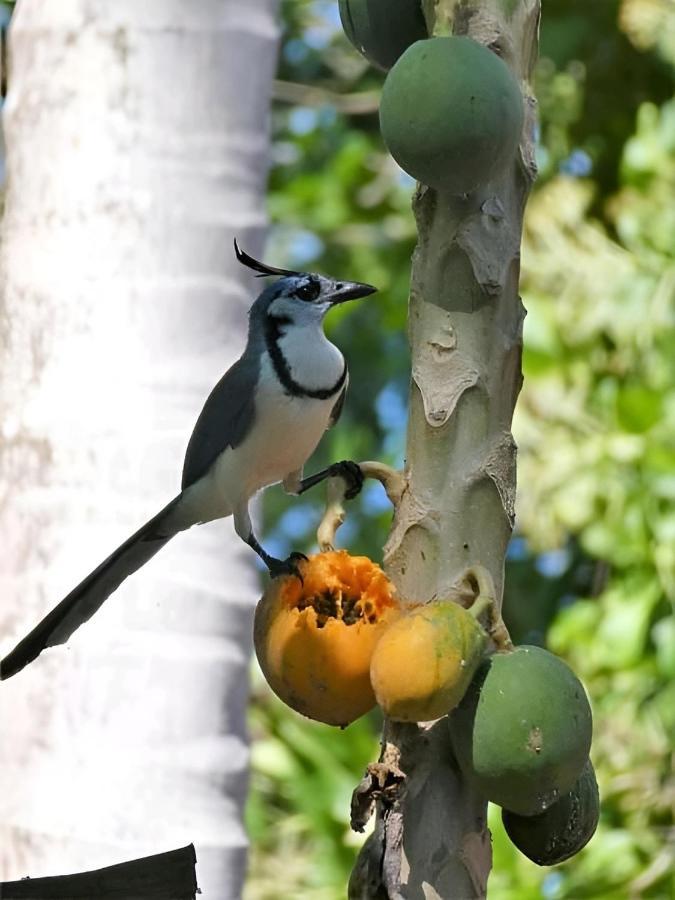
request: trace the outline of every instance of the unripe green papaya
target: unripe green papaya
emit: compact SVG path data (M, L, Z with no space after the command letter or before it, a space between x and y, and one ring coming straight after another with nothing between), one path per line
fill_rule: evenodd
M460 702L483 655L487 642L487 634L472 613L450 600L416 607L393 622L378 641L371 659L370 679L378 703L388 717L405 722L431 721L445 715Z
M600 809L599 792L592 763L588 760L577 781L569 791L542 813L527 817L518 815L506 810L502 810L502 819L507 834L516 847L531 860L541 866L555 865L575 855L589 842L597 827Z
M385 142L392 156L406 172L426 185L455 194L466 194L498 174L515 158L523 126L523 100L518 83L502 59L482 45L467 37L451 36L418 41L406 50L388 74L383 89L380 108L380 127Z
M529 816L541 813L571 789L583 769L589 754L592 732L591 710L582 685L568 666L554 655L539 647L521 646L511 652L497 653L482 662L462 701L451 715L450 723L453 748L461 770L489 800L518 815Z
M428 34L420 0L340 0L339 5L340 17L345 34L354 47L370 62L379 68L386 71L390 69L405 50L416 41L426 38Z

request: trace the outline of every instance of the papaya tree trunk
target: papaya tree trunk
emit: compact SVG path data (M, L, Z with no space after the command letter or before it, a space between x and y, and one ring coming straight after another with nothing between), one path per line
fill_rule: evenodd
M0 652L5 652L98 563L178 492L183 456L194 422L209 391L244 347L248 307L259 284L235 262L232 239L259 256L265 229L264 200L269 154L268 116L277 45L276 0L113 0L72 0L68 4L19 0L10 29L11 70L4 116L8 179L1 248L0 340ZM258 584L251 555L226 520L182 534L116 592L67 644L49 650L1 688L3 738L0 742L0 880L89 870L195 842L203 895L221 900L240 897L246 859L246 838L242 821L248 766L246 714L252 617Z
M448 196L419 184L412 203L419 233L413 261L409 309L412 373L406 461L407 488L398 506L384 556L386 570L404 597L427 603L456 596L466 569L482 565L490 574L501 602L505 554L514 521L516 477L516 446L511 433L512 414L521 385L521 354L524 311L518 292L520 242L525 201L536 173L533 144L535 107L529 84L536 58L540 0L425 0L425 12L435 34L467 35L500 55L518 78L524 94L525 122L517 162L505 173L466 196ZM363 848L350 882L350 897L461 900L485 897L492 858L485 801L463 780L453 759L447 719L416 725L385 722L380 765L370 775L377 811L376 830Z

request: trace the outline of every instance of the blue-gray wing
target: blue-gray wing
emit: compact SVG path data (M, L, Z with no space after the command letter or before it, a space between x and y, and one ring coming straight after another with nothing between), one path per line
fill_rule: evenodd
M211 392L197 421L187 448L182 477L182 489L186 488L204 476L221 453L228 447L235 448L243 441L252 426L254 418L254 396L260 368L248 359L241 358L228 370Z

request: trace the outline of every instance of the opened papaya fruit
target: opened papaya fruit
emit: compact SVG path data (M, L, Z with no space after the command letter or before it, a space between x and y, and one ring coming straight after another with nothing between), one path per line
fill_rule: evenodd
M387 629L375 648L370 669L371 681L378 703L388 717L407 722L428 721L440 718L456 706L462 698L482 657L487 641L487 635L475 617L468 611L451 600L417 607L404 614Z
M339 9L342 26L348 39L357 50L374 65L384 70L390 69L403 52L415 41L426 38L428 34L420 0L339 0Z
M342 550L318 554L299 564L303 581L293 576L274 579L256 608L254 624L254 644L260 666L272 690L289 706L308 717L328 724L345 726L375 706L375 697L370 683L369 672L372 653L387 625L400 611L392 584L378 566L365 557L354 557Z
M465 776L491 801L514 813L528 817L543 812L573 787L588 758L592 732L591 710L582 685L571 670L561 659L538 646L521 646L511 652L497 653L482 661L463 699L450 716L452 744L458 762Z
M531 860L541 866L552 866L564 861L579 852L588 842L595 832L599 820L600 806L598 787L592 763L588 760L581 774L571 789L543 812L537 815L525 817L506 810L502 810L502 819L507 834L516 847Z
M467 194L497 175L514 159L521 135L524 117L522 96L518 82L502 59L482 45L467 37L451 36L417 41L405 51L388 73L383 89L380 108L380 125L383 138L392 156L407 173L428 186L454 194Z

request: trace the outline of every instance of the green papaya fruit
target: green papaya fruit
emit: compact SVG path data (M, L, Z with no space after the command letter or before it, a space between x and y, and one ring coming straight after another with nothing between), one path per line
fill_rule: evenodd
M340 0L339 9L342 25L348 39L357 50L374 65L383 70L388 71L405 50L416 41L426 38L428 34L420 0Z
M588 842L597 828L600 810L599 792L592 763L588 760L581 774L571 789L543 812L537 815L525 817L502 809L502 820L507 834L516 847L531 860L541 866L553 866L577 854Z
M573 787L588 758L592 733L592 714L583 687L569 667L554 655L539 647L521 646L510 652L494 654L482 662L462 701L449 717L454 752L461 770L489 800L518 815L529 816L541 813Z
M523 100L518 82L502 59L482 45L467 37L434 37L416 42L405 51L388 74L384 84L380 107L380 127L385 144L396 161L409 174L426 185L454 194L466 194L498 174L514 160L523 128Z

